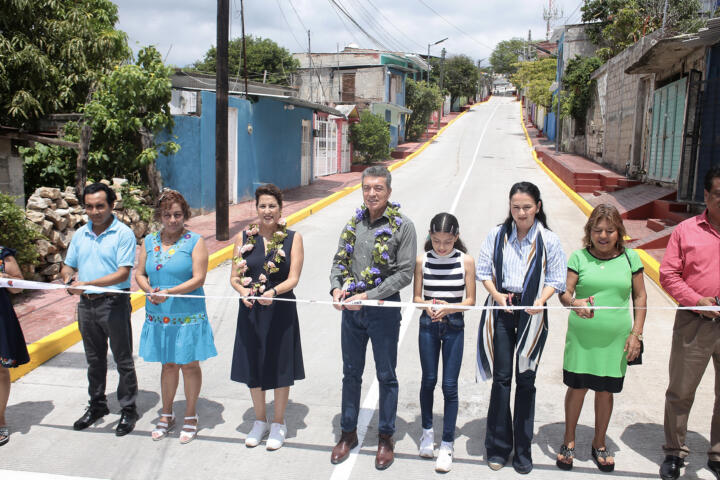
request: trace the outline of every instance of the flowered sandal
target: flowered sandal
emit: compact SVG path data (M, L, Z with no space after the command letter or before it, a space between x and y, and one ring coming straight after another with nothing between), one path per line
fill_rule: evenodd
M596 448L592 446L591 454L593 459L597 466L600 471L605 472L612 472L615 467L614 461L613 463L608 463L608 457L612 457L605 447ZM605 463L601 463L599 460L601 457Z
M564 461L559 458L556 461L557 467L563 470L571 470L573 467L573 461L575 454L575 448L573 447L571 448L564 444L560 446L560 451L558 455L564 457Z
M161 421L157 421L156 428L151 431L151 436L154 441L158 441L167 436L172 429L174 428L175 424L175 417L174 413L166 414L168 413L160 413ZM162 419L170 419L166 421Z
M3 426L1 427L0 428L0 446L7 444L9 441L9 435L10 437L9 429L7 426Z
M186 444L190 442L196 438L197 434L197 425L199 418L197 414L193 416L189 416L184 417L184 421L191 420L195 420L196 424L191 424L185 423L180 433L180 444Z

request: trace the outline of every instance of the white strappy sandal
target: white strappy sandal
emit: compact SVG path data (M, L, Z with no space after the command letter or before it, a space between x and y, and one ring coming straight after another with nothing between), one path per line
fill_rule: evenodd
M162 420L157 422L156 428L151 431L151 436L154 441L158 441L166 437L169 433L175 426L175 417L174 413L166 414L168 413L161 413L160 415L161 419L169 419L168 421Z
M194 425L185 423L182 428L179 439L181 444L186 444L190 442L196 438L197 434L197 424L199 421L198 415L193 415L195 416L184 417L184 421L191 420L195 420L196 424Z

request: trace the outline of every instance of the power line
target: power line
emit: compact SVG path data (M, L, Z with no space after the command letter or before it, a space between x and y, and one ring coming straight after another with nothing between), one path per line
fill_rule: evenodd
M337 10L336 8L332 8L332 10L340 20L347 33L350 35L355 43L359 45L361 43L357 38L348 25L346 20L340 14Z
M304 30L304 31L308 31L309 30L306 26L302 20L301 15L300 17L299 13L292 2L292 0L288 0L288 2L292 8L295 13L295 14L298 19Z
M362 4L362 0L354 0L356 6L356 10L367 23L386 43L388 45L392 47L393 51L405 51L407 50L404 45L389 32L376 20L374 15L367 10Z
M409 41L422 49L426 47L415 40L406 34L389 19L371 0L367 0L368 2L375 10L378 13L394 28Z
M365 30L339 2L338 0L328 0L338 11L347 17L350 22L356 26L362 33L376 45L384 50L389 51L390 49Z
M448 20L435 10L423 0L417 0L437 16L461 33L466 36L472 40L476 43L486 48L493 50L494 48L488 45L481 42Z
M276 0L277 5L282 17L286 24L292 36L295 40L298 45L300 46L301 50L304 48L302 44L295 35L293 30L286 16L285 15L279 0Z
M585 0L581 0L572 12L563 19L563 24L569 20L585 2Z

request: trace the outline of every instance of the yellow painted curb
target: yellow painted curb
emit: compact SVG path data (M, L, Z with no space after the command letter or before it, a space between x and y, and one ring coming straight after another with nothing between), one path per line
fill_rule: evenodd
M28 350L31 359L29 363L10 370L12 382L28 373L81 340L77 322L75 322L29 345ZM358 184L347 187L324 198L288 216L286 220L288 226L295 224L342 198L359 189L362 184ZM208 261L208 270L214 269L222 263L233 258L233 245L229 245L211 254ZM435 135L418 149L406 158L390 166L389 170L394 170L405 164L421 152L453 123L468 111L465 111L452 120ZM145 306L145 294L141 290L131 294L132 313Z
M578 206L583 213L588 217L594 208L584 199L552 172L538 157L526 128L521 113L521 124L527 140L528 144L532 149L532 153L533 157L540 167L558 186L570 199L574 203ZM645 272L661 289L659 274L660 263L643 249L635 249L643 263ZM668 294L669 298L676 302L673 297Z

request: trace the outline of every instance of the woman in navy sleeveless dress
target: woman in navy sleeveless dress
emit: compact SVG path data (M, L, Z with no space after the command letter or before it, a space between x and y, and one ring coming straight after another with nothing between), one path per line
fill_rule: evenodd
M8 291L4 288L0 288L0 447L9 441L9 431L5 418L5 410L8 402L11 383L9 369L29 362L29 357L24 337L19 322L12 305ZM0 246L0 277L9 279L13 278L22 279L22 274L14 256L16 251ZM15 293L20 290L10 289Z
M236 239L236 256L231 275L231 285L243 296L263 296L262 300L252 301L244 299L240 301L231 373L231 380L247 384L250 389L256 417L253 428L246 439L246 445L251 448L257 445L269 431L267 449L272 450L282 447L287 431L284 420L285 409L289 396L289 388L295 381L305 378L296 303L286 301L272 301L273 296L282 299L295 299L292 289L298 284L304 255L301 234L284 228L280 220L283 193L273 185L265 185L256 190L256 203L259 221L257 225L242 232ZM265 390L274 390L275 404L273 423L268 427L265 405ZM276 248L267 248L277 239L283 236L286 231L287 235Z

